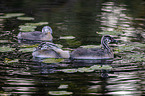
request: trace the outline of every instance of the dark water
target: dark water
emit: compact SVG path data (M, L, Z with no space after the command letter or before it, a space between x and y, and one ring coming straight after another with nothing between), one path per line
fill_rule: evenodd
M25 15L22 17L33 17L35 20L19 20L16 16L5 18L0 17L0 72L0 96L29 96L34 95L38 96L57 95L62 95L66 94L73 96L90 96L94 95L135 96L141 96L145 95L145 38L145 1L143 0L100 0L92 0L88 1L84 0L32 0L34 1L26 0L0 0L0 15L4 16L9 13L22 13ZM68 61L57 63L43 63L38 61L34 61L32 56L32 52L25 52L20 51L24 43L19 43L16 36L20 31L20 25L24 25L27 23L37 23L40 22L50 22L47 25L51 26L53 30L54 43L63 45L63 49L73 49L83 45L99 45L102 35L106 34L113 35L115 39L119 40L119 44L113 44L111 45L114 49L115 58L112 64L93 64L73 63ZM80 71L81 68L90 68L95 65L99 65L99 68L91 71L86 70ZM58 39L62 36L74 36L76 39ZM34 30L40 30L45 25L40 25ZM63 71L66 69L73 70L78 70L76 71ZM14 48L14 50L10 50L8 49ZM58 90L60 92L53 93ZM14 62L8 62L12 60Z

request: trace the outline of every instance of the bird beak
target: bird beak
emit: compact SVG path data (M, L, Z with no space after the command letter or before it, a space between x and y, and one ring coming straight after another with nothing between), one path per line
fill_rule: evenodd
M50 30L47 32L50 34L52 34Z

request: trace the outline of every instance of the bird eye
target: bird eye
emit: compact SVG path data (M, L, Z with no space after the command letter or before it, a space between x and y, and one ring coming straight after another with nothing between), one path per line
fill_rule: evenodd
M108 38L107 37L106 42L110 43L112 41Z
M45 29L45 32L49 31L47 30L49 29Z

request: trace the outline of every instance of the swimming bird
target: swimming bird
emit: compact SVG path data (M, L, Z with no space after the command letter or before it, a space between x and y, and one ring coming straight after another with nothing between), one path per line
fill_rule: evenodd
M51 27L47 26L45 26L42 28L42 32L38 31L30 32L20 32L17 37L19 38L17 39L31 40L38 40L51 41L53 39L52 35L52 31Z
M69 58L70 56L70 55L69 51L65 51L56 46L54 43L46 42L45 43L41 43L32 54L34 58L35 57L48 58Z
M113 52L109 46L108 44L112 42L117 42L117 40L116 40L112 37L108 35L106 35L102 37L101 42L102 48L78 48L74 50L71 54L71 59L74 60L80 59L83 60L87 59L88 60L92 60L95 59L93 60L104 59L109 59L114 58L114 56Z

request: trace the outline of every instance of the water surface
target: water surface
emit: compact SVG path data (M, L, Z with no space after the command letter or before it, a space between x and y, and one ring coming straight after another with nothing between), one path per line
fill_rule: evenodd
M38 0L37 1L23 0L15 0L11 1L3 0L0 4L0 63L0 94L3 95L19 96L44 95L60 95L83 96L101 95L130 96L140 96L145 95L145 70L145 52L145 47L144 43L145 33L145 12L144 8L145 2L141 0L132 0L134 1L126 0L113 0L109 1L103 0L93 0L89 1L79 0L46 0L42 1ZM38 46L40 42L20 42L17 38L17 34L21 31L28 31L39 30L46 25L52 26L53 31L54 43L61 45L63 50L72 50L76 48L81 46L92 45L100 45L100 40L103 35L112 35L115 39L119 40L119 44L113 44L109 45L114 49L115 58L112 64L93 64L73 63L68 60L61 62L57 62L60 60L49 60L49 62L42 62L39 60L33 60L32 53L36 46ZM70 36L76 38L69 38L59 39L65 36Z

